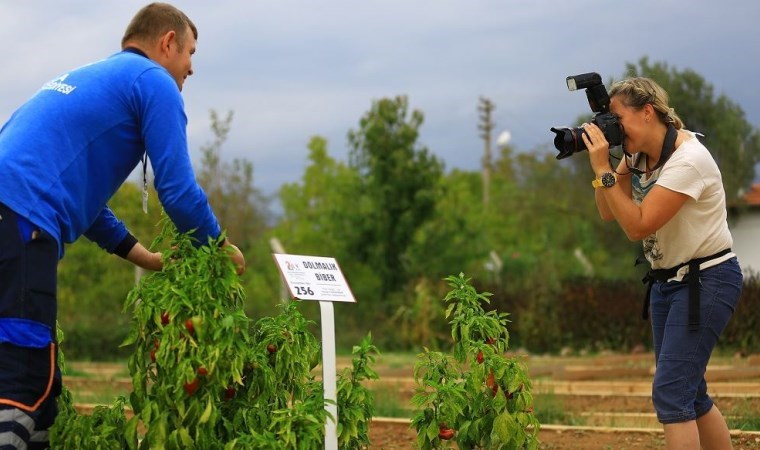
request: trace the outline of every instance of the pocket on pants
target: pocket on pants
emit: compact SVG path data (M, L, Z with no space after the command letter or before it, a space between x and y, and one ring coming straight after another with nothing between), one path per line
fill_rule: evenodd
M16 223L15 214L10 210L0 203L0 317L19 315L19 305L25 280L25 267L23 263L24 247Z
M0 357L4 363L0 368L0 404L20 409L27 412L34 412L50 398L59 394L61 383L60 376L56 368L56 345L52 343L47 347L39 349L34 348L20 347L10 344L0 344Z
M743 276L739 265L736 258L732 258L717 265L701 271L700 276L701 293L709 298L715 298L728 306L733 310L738 302L743 286Z
M54 331L56 326L57 302L56 298L57 280L58 246L52 236L42 231L26 245L26 283L27 289L24 301L24 318L34 320L47 325Z

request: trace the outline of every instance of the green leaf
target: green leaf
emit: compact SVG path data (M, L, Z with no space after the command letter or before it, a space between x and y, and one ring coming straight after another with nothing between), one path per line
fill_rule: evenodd
M199 419L199 424L203 424L207 422L210 418L213 410L213 405L211 396L208 396L208 400L205 408L204 411Z
M129 450L136 450L138 441L137 432L139 421L139 417L135 414L127 423L125 429L125 437Z
M128 335L124 340L119 346L120 347L124 347L132 345L136 343L138 338L138 331L137 329L133 327Z
M506 444L510 442L518 431L518 425L512 416L507 412L503 412L494 419L492 434L492 439L495 434L499 443Z
M179 434L179 438L182 444L182 448L191 448L194 446L194 442L187 429L183 427L178 430Z
M426 431L426 435L429 440L432 440L436 438L439 432L439 427L437 423L431 422L427 427Z

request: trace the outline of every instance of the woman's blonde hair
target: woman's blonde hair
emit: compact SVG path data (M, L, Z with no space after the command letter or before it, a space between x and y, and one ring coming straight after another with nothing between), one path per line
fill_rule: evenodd
M624 105L638 109L642 108L647 104L651 104L655 110L660 121L666 124L671 124L677 129L683 129L683 122L676 113L674 109L669 106L669 100L667 92L653 80L645 77L633 77L613 83L609 93L610 97L618 96L622 98Z

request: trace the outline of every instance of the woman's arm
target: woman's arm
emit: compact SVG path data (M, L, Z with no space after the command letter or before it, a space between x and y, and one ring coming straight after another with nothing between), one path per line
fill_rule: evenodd
M601 187L596 189L595 196L602 218L612 216L618 223L631 241L641 240L658 230L673 217L689 198L686 194L681 193L656 185L649 191L640 205L635 204L631 196L631 190L630 175L628 175L629 183L618 182L610 188ZM584 125L587 132L582 134L582 138L588 149L592 168L597 176L611 170L609 163L609 146L603 133L594 123ZM610 214L605 217L604 213Z
M617 169L617 183L621 186L628 197L631 198L631 193L632 189L631 184L631 174L628 170L624 160L621 160ZM595 202L601 218L604 221L612 221L614 217L605 199L600 190L601 188L597 188L595 191Z
M631 241L641 240L655 232L668 222L680 209L689 197L685 194L673 191L657 185L647 194L640 206L635 204L630 196L626 196L622 187L617 184L610 188L599 188L600 194L609 207L611 213Z

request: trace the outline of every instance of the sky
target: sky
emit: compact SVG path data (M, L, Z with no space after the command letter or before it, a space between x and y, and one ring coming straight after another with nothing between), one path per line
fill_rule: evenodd
M188 119L189 150L194 161L200 162L200 147L212 141L209 110L235 113L222 158L242 158L254 163L254 185L265 194L275 194L282 184L300 181L308 162L307 144L313 135L326 137L331 157L346 162L348 153L347 134L378 99L407 95L410 107L425 115L418 142L443 161L447 169L478 170L483 154L477 106L481 96L494 102L494 142L505 130L511 137L509 144L517 150L553 152L551 126L573 124L579 115L591 113L584 93L567 91L566 76L595 71L606 81L623 76L626 65L647 57L651 63L662 62L679 71L694 70L714 87L715 96L723 94L742 108L749 123L760 128L760 0L649 0L627 1L572 0L253 0L179 1L171 2L192 18L200 33L193 64L195 74L186 81L183 92ZM0 123L44 83L71 69L118 52L123 31L135 12L148 2L87 0L38 0L22 1L0 0L0 39L5 49L0 78Z

